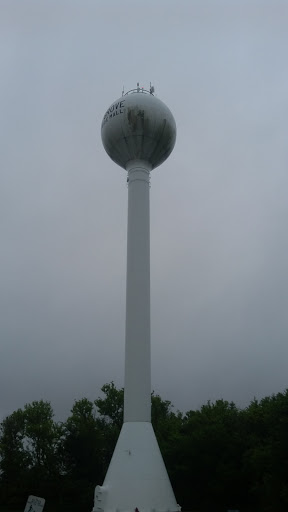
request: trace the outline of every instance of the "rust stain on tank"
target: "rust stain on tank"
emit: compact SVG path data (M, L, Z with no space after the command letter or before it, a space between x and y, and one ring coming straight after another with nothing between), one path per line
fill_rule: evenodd
M134 107L135 108L128 108L127 119L132 131L140 130L141 128L144 129L144 110L140 109L138 109Z

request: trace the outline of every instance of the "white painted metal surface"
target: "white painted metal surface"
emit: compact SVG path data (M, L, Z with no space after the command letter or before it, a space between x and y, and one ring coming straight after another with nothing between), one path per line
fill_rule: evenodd
M125 367L124 405L124 421L137 421L144 422L151 421L151 368L150 345L150 233L149 210L149 173L152 166L146 161L132 161L127 165L128 177L128 214L127 247L126 320Z
M26 506L25 507L24 512L42 512L45 504L45 500L46 499L31 495L30 495L27 500Z
M149 208L150 171L162 163L172 151L176 140L176 125L170 110L158 99L151 94L147 94L138 87L136 92L124 96L112 104L104 115L101 130L103 144L109 156L119 165L125 168L128 174L127 280L126 299L125 385L124 390L124 422L103 486L96 486L93 512L135 512L136 507L139 512L175 512L179 510L151 423L151 366L150 343L150 231Z
M106 151L112 160L125 169L129 161L134 160L141 160L148 161L153 169L158 166L167 159L174 147L176 139L176 125L172 114L166 105L160 100L151 94L147 94L140 92L124 95L112 104L106 112L102 121L101 134L104 147Z
M103 486L96 486L94 508L95 512L108 511L134 511L137 507L140 512L166 511L174 512L179 509L176 503L174 495L152 426L150 422L128 422L123 425Z

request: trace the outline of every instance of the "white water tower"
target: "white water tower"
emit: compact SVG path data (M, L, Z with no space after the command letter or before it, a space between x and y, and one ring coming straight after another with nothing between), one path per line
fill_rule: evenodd
M137 89L128 92L112 104L105 113L102 123L101 132L104 148L112 160L127 171L128 191L127 271L126 309L125 374L124 397L124 422L103 485L96 487L93 512L136 512L175 512L179 510L151 423L151 367L150 344L150 221L149 206L150 172L166 160L172 151L176 140L176 125L172 114L166 105L153 95L154 89L150 87L150 91L146 91L137 84Z

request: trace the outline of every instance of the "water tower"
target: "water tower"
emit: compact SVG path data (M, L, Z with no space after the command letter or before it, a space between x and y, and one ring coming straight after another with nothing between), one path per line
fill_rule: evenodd
M176 138L176 125L172 114L165 104L153 95L154 89L146 91L137 84L137 88L130 91L114 102L105 113L102 123L101 132L104 148L112 160L127 171L128 193L127 269L126 308L125 373L124 396L124 422L103 485L95 488L94 512L136 512L175 512L179 510L158 445L151 422L151 367L150 344L150 230L149 207L150 172L166 160L173 149Z

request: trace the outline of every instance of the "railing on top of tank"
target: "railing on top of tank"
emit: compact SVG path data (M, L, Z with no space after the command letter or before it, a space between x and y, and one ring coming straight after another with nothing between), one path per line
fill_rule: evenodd
M127 95L133 93L141 93L153 95L154 91L155 91L154 86L153 87L150 82L150 88L149 90L144 89L144 88L139 86L139 83L137 83L137 88L133 89L130 90L125 93L124 92L124 86L122 92L122 96Z

